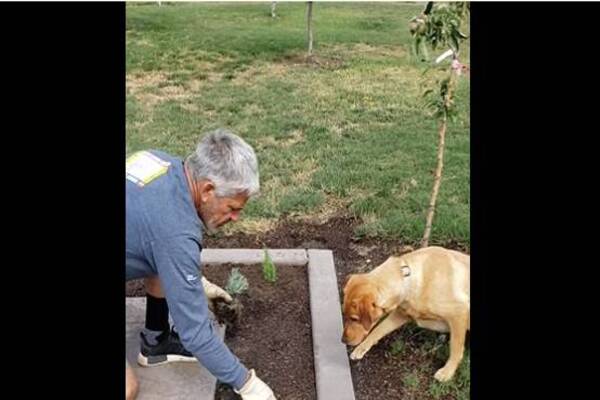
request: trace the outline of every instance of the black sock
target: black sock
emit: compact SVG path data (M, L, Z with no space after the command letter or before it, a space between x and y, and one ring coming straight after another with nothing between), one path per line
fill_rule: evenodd
M169 309L165 298L158 298L146 293L146 310L145 329L152 331L168 332L170 328L169 323Z

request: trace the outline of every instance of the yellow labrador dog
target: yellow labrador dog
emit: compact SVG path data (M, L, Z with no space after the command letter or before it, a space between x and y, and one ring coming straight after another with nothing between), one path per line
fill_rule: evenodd
M434 377L440 381L447 381L451 379L463 357L466 332L470 329L470 256L453 250L433 246L424 248L396 257L391 257L369 273L350 275L344 287L343 311L344 323L343 342L356 347L349 357L354 360L361 359L370 348L386 335L413 319L420 327L442 332L450 332L450 356L444 367L438 370Z

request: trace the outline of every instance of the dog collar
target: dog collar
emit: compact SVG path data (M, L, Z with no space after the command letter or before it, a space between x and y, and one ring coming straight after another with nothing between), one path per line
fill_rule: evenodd
M411 274L411 270L410 266L406 265L404 265L400 267L403 274L404 279L402 281L403 292L402 296L406 299L409 297L410 289L410 280L405 278L408 278Z
M407 265L405 265L401 267L402 272L404 277L407 277L411 275L411 270L409 266Z

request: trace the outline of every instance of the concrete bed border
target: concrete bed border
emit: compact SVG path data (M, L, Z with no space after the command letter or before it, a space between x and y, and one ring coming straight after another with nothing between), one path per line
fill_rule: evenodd
M307 266L308 271L315 377L317 400L355 400L354 392L349 362L345 346L341 341L343 327L341 315L337 281L332 251L319 249L269 249L268 252L275 266ZM264 258L264 249L202 249L202 265L237 264L261 264Z

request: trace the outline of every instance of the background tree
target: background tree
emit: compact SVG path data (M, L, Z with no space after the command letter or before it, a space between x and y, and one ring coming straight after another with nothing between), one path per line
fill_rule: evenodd
M437 58L435 64L447 72L442 80L437 81L437 88L431 88L425 91L426 106L433 112L433 116L438 119L438 141L437 164L434 176L434 181L427 212L425 229L421 242L421 247L428 247L437 199L441 183L445 144L445 138L449 120L453 121L456 115L454 107L454 98L458 77L468 71L468 67L460 62L459 57L461 43L469 37L460 30L468 23L470 7L468 2L443 3L428 2L423 12L409 21L409 29L414 38L413 49L419 60L429 62L428 47L434 50L449 47L450 49ZM442 64L443 61L451 56L451 64ZM429 70L429 65L425 72Z

